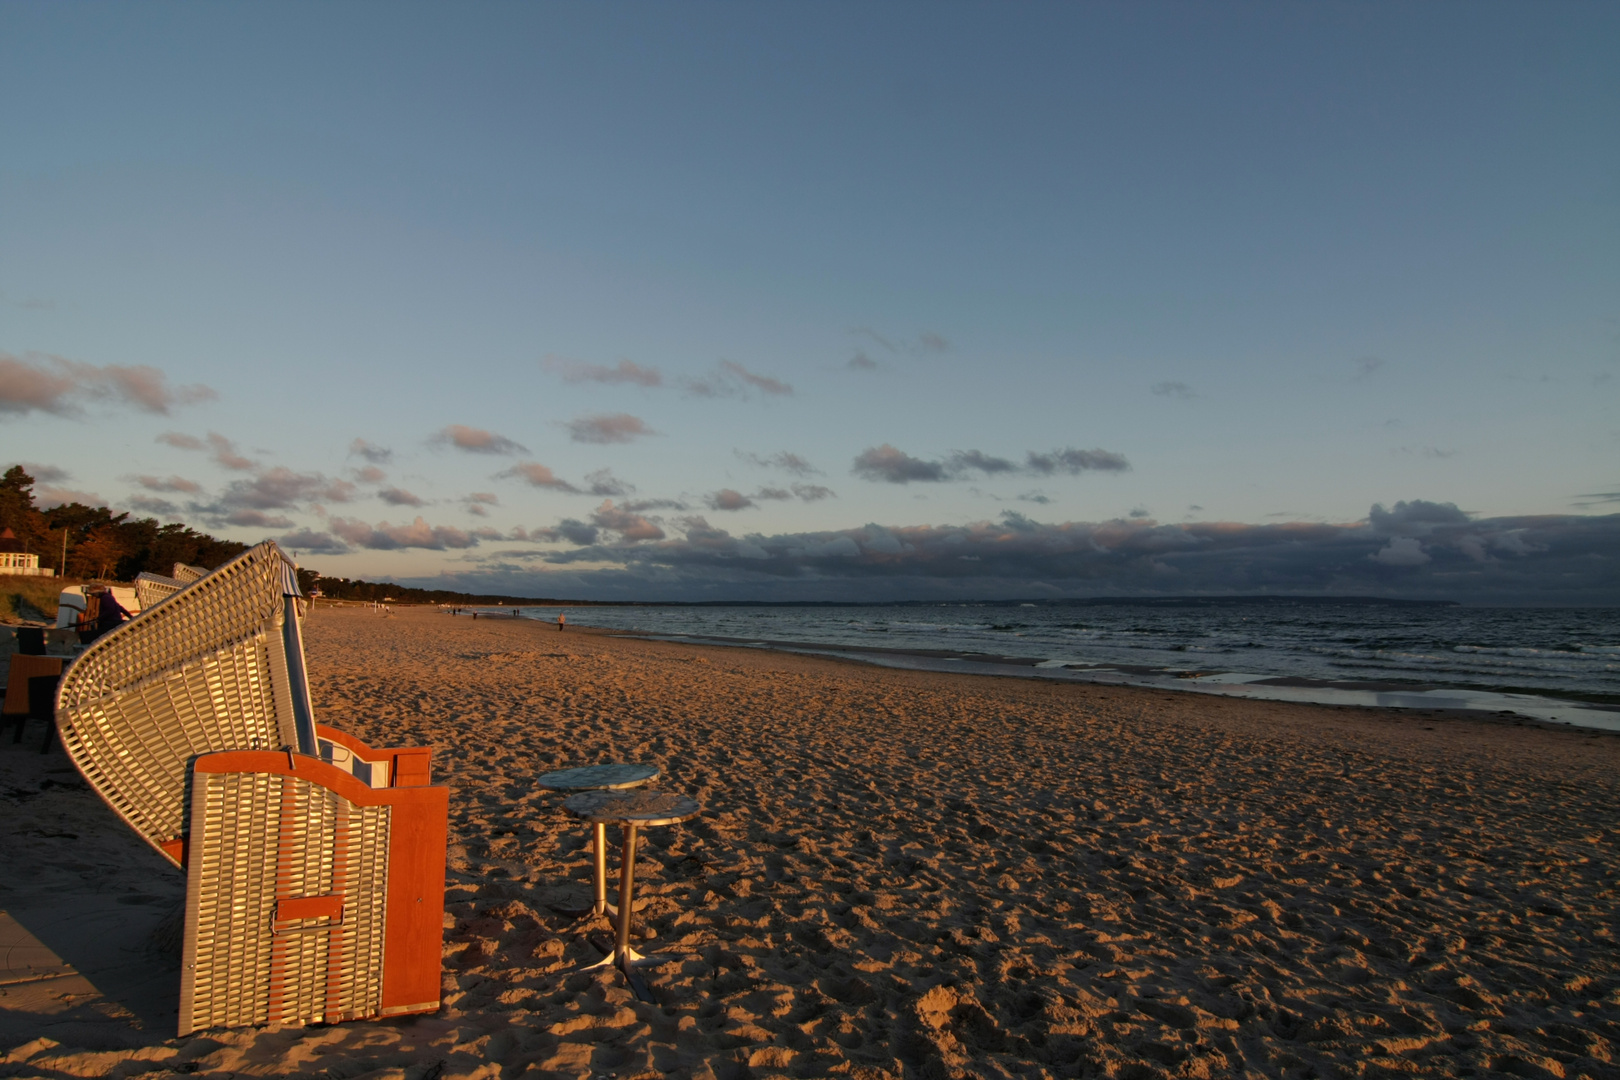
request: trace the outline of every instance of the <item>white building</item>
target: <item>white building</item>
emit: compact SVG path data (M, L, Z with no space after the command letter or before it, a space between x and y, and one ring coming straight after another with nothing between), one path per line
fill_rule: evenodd
M38 555L26 553L22 542L17 540L12 530L7 528L0 531L0 575L40 576L45 577L55 576L55 570L51 568L40 568Z

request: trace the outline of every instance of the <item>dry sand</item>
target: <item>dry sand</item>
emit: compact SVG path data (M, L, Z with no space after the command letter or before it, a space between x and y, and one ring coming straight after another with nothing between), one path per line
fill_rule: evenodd
M410 1020L171 1037L177 978L170 913L183 885L78 783L61 758L2 747L0 934L42 977L0 986L0 1076L261 1075L416 1077L1084 1076L1620 1076L1620 955L1615 936L1620 738L1444 714L1322 708L1104 687L887 670L823 659L622 639L530 622L321 608L307 626L311 671L321 718L377 745L432 744L436 778L453 785L442 1013ZM640 862L644 949L683 957L650 975L659 1003L639 1004L613 974L568 974L597 955L584 929L552 910L589 895L587 836L531 778L550 769L611 760L656 762L666 774L657 787L698 797L706 812L689 824L649 830Z

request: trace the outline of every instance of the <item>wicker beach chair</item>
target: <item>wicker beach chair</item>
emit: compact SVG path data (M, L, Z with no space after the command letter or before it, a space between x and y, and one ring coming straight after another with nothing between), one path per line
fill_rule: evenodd
M126 823L188 876L179 1034L208 1027L327 1022L438 1009L448 789L429 785L429 749L377 749L315 721L304 668L295 568L274 543L265 542L175 592L95 642L65 672L58 695L57 719L65 749L84 777Z
M210 572L205 569L181 563L174 563L172 575L167 576L144 571L137 575L134 584L139 607L143 611L150 608L174 595L190 584L206 576Z

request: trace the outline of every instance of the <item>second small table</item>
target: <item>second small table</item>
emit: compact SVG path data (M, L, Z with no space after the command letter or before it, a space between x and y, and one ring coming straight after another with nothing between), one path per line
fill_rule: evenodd
M646 1002L653 1001L651 992L634 968L667 962L668 958L643 956L629 945L633 909L634 873L639 828L674 824L688 820L701 812L701 804L688 796L650 791L594 790L571 795L564 802L564 807L602 830L608 822L622 824L623 832L616 945L612 954L586 969L611 966L620 970L637 998Z
M542 789L561 792L620 791L639 787L660 777L660 768L651 765L610 763L555 771L540 776L536 782ZM599 917L611 909L606 900L606 822L593 822L594 900L592 908L578 914Z

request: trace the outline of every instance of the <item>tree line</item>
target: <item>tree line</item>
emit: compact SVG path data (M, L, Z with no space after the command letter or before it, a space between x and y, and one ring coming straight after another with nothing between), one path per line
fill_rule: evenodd
M33 494L35 479L20 465L12 465L0 478L0 529L10 528L28 553L39 555L41 566L55 569L59 575L72 578L130 581L141 572L169 575L177 562L212 570L249 548L245 543L217 538L178 523L164 525L152 518L133 518L128 514L71 502L40 511ZM559 601L414 588L321 575L313 570L300 568L299 580L306 594L318 590L328 598L368 602L389 599L405 603L506 604L545 604Z
M133 518L129 515L72 501L43 511L36 506L33 490L35 480L21 465L12 465L0 478L0 529L10 528L27 552L40 556L40 566L54 568L60 576L128 581L143 571L169 575L176 561L213 569L246 549L248 545L200 533L181 523L164 525L151 518Z

